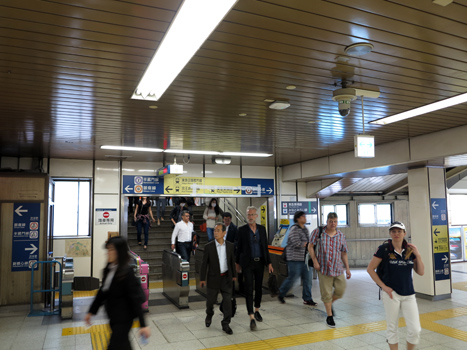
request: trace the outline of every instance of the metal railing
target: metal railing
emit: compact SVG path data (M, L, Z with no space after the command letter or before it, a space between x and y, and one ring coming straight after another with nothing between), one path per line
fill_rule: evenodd
M235 217L237 220L238 226L240 226L240 223L245 224L247 223L247 221L244 215L234 206L229 201L224 199L225 198L219 198L221 203L223 203L225 207L226 207L230 210L229 211L234 213Z

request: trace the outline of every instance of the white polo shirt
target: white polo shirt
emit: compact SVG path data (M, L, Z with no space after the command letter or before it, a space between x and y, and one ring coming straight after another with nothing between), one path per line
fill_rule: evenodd
M176 242L191 242L192 240L193 225L192 222L185 223L182 219L182 221L180 221L176 224L172 234L172 238L171 240L172 244L176 244Z

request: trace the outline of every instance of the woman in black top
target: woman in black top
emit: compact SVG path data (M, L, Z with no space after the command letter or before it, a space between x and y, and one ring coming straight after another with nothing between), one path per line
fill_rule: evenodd
M140 281L135 276L133 270L129 265L129 249L126 240L120 237L112 237L107 241L106 245L108 256L108 263L104 270L102 285L97 294L95 299L90 308L88 313L85 317L86 324L91 325L91 316L97 314L99 307L104 303L109 320L110 327L112 332L107 350L126 350L131 349L130 341L128 335L133 323L134 318L138 317L140 324L140 329L139 334L147 339L150 335L150 329L146 325L141 305L144 300L144 293L141 287Z
M144 227L145 240L144 241L144 249L146 249L148 244L148 233L150 226L150 221L149 217L151 217L152 222L155 222L152 212L151 207L151 201L146 197L142 197L142 199L137 203L136 208L134 215L134 219L136 223L137 231L137 236L138 244L141 245L141 238L142 228Z

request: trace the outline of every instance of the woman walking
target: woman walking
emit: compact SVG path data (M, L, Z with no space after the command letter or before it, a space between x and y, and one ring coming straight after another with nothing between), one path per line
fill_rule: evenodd
M134 219L136 223L137 231L137 236L138 244L141 245L141 237L143 226L144 228L144 236L145 234L144 243L144 249L146 249L148 244L148 234L150 226L150 221L149 217L151 217L152 222L155 222L151 208L151 201L146 197L142 197L142 199L137 203L134 215Z

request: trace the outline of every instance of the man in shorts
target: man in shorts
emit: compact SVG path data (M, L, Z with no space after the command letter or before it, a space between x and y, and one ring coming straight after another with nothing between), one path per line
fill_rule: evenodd
M346 285L346 278L351 279L351 274L348 261L346 238L341 231L337 229L338 218L336 213L330 212L327 217L327 224L322 230L320 237L318 228L313 231L310 237L310 242L308 248L314 267L318 271L318 275L321 297L325 306L327 315L326 323L330 328L335 328L334 315L334 311L332 307L333 302L342 297L345 291ZM318 257L315 253L314 245L317 245L317 249ZM344 266L346 275L344 277Z

